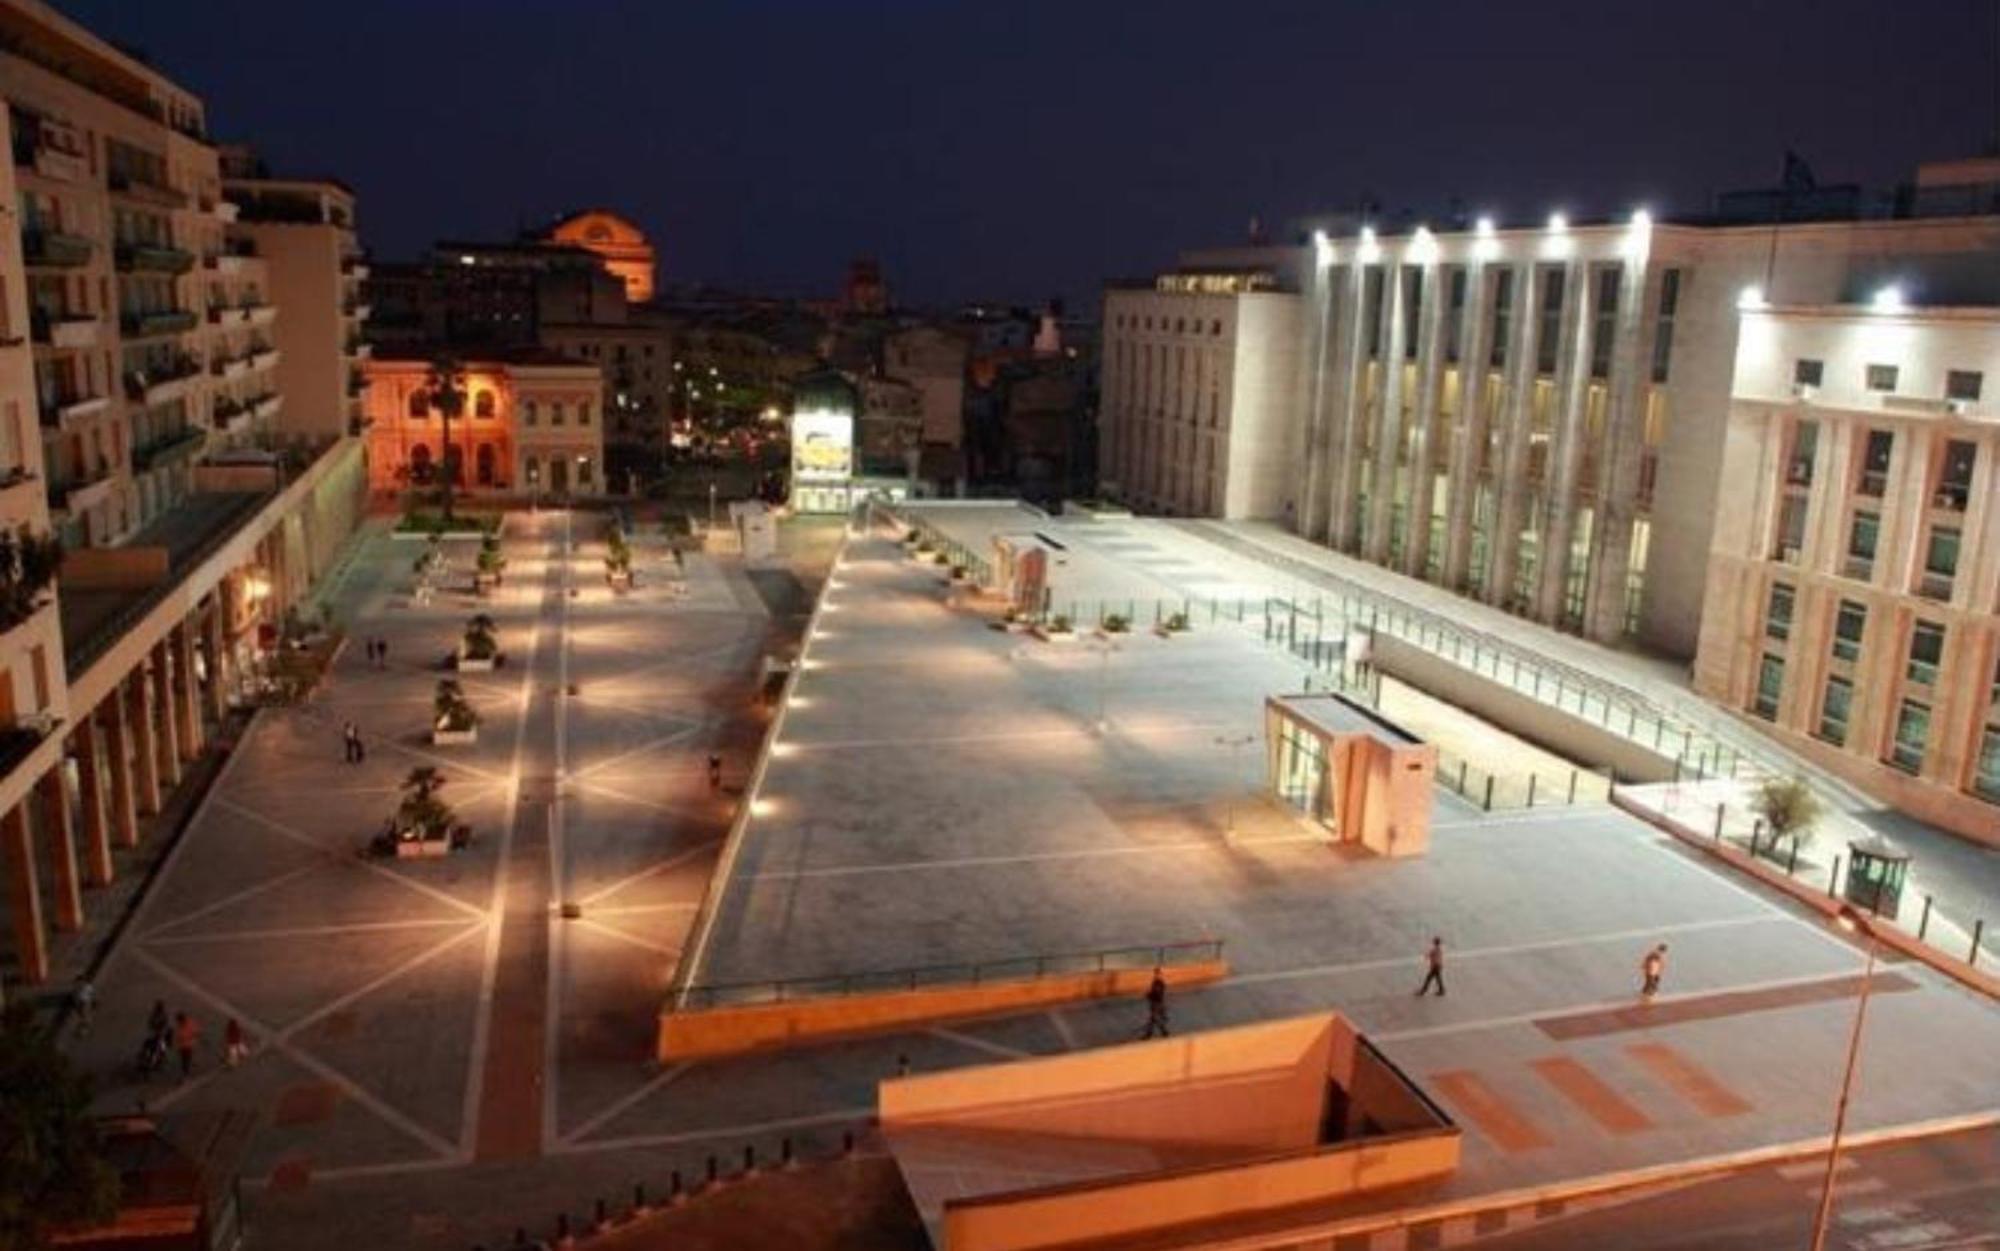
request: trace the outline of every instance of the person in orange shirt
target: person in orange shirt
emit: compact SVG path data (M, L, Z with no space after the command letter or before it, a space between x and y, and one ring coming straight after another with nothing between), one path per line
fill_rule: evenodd
M191 1074L194 1062L194 1056L201 1030L198 1020L184 1011L176 1014L174 1029L174 1043L180 1062L181 1078L184 1082Z

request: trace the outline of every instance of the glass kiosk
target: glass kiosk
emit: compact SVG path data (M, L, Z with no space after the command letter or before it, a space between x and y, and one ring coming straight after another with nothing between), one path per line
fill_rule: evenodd
M1885 915L1893 917L1898 913L1909 862L1909 855L1881 839L1871 839L1849 845L1850 861L1845 890L1846 900L1878 916Z

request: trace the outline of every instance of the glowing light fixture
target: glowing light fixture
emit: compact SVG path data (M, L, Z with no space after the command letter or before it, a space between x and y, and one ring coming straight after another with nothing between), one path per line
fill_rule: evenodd
M1871 301L1873 311L1881 313L1894 313L1906 310L1907 304L1901 287L1896 284L1889 284L1876 292Z
M1743 288L1739 294L1737 301L1738 310L1745 311L1757 310L1766 307L1766 299L1764 290L1760 285L1752 284Z
M1408 247L1409 258L1420 264L1429 265L1436 261L1439 249L1436 239L1428 227L1419 225L1416 230Z
M1474 247L1474 255L1481 260L1490 260L1498 256L1499 248L1494 220L1490 215L1482 215L1477 220L1475 226L1476 241Z
M1376 233L1372 226L1363 225L1360 232L1359 259L1364 263L1372 262L1379 257L1379 249Z
M1324 268L1330 265L1334 258L1334 246L1325 231L1315 229L1312 235L1312 241L1314 246L1316 262L1319 267Z
M1491 238L1495 233L1496 229L1494 219L1489 215L1482 215L1477 220L1475 227L1475 233L1482 238Z
M1562 233L1567 231L1569 224L1566 216L1562 211L1552 212L1549 218L1547 228L1552 233Z

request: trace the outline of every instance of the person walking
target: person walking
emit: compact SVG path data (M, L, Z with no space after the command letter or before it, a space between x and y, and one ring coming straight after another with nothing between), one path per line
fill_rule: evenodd
M192 1073L196 1048L200 1034L200 1026L198 1020L188 1013L184 1011L176 1014L174 1028L173 1041L180 1063L181 1080L185 1081Z
M170 1022L168 1010L163 1000L156 999L148 1017L148 1036L162 1036L168 1033Z
M233 1070L248 1056L248 1047L242 1027L235 1017L229 1017L224 1028L224 1064Z
M722 772L722 759L720 755L715 753L710 753L707 758L707 777L709 789L714 792L720 789Z
M344 761L349 764L363 763L365 752L358 728L351 720L343 724Z
M377 637L376 642L376 662L378 668L386 669L386 660L389 648L388 640L384 637Z
M1648 951L1641 962L1642 983L1641 996L1650 999L1658 992L1663 977L1667 948L1666 943L1660 943Z
M96 994L93 986L86 973L78 976L72 996L72 1004L77 1020L77 1037L88 1037L92 1024L96 999Z
M1145 996L1148 1012L1145 1025L1140 1036L1141 1040L1157 1037L1168 1037L1170 1033L1167 1009L1167 986L1160 968L1156 968Z
M1444 957L1444 950L1441 937L1434 936L1426 952L1426 973L1416 993L1416 997L1423 997L1434 986L1439 997L1445 996L1446 990L1443 977Z

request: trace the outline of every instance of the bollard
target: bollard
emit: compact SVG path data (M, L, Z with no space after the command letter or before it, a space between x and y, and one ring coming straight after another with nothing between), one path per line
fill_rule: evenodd
M790 1136L786 1136L781 1139L781 1164L786 1167L790 1167L794 1160L793 1141Z
M1758 853L1758 847L1763 827L1761 818L1754 821L1751 833L1749 847L1753 859Z
M1569 780L1568 799L1569 804L1574 805L1576 801L1577 783L1577 771L1572 769Z
M710 1154L706 1161L706 1178L709 1185L714 1185L718 1177L718 1159L714 1154Z
M1535 806L1536 793L1537 789L1538 775L1531 772L1528 785L1526 806L1530 808Z
M1836 896L1841 864L1841 858L1837 853L1832 862L1827 890L1828 897L1832 898Z
M1788 876L1795 876L1800 846L1800 839L1795 835L1792 840L1787 868Z
M1714 837L1717 841L1721 841L1725 817L1725 805L1719 802L1716 807L1716 814L1714 826Z
M1924 940L1933 905L1933 897L1927 894L1924 898L1924 903L1917 934L1919 941Z
M679 1203L684 1196L682 1176L679 1170L672 1170L670 1178L669 1201L673 1203Z
M1494 776L1489 774L1486 780L1483 809L1490 812L1492 807L1492 802L1494 782Z
M1968 967L1975 967L1978 959L1983 931L1983 919L1977 919L1973 930L1971 944L1968 956Z
M1467 760L1461 759L1458 772L1458 790L1461 795L1465 790L1467 767Z

